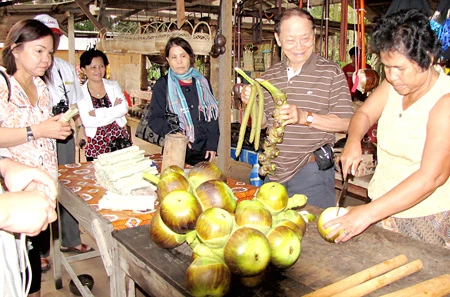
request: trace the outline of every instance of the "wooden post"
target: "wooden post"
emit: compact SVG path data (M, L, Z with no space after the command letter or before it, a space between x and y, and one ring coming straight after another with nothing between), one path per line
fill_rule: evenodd
M162 160L161 172L166 168L172 165L176 165L180 167L180 168L184 168L185 162L186 150L187 142L187 137L181 134L170 134L165 137L164 147L164 151L163 155Z
M67 12L68 16L69 16L68 21L68 36L69 56L69 61L75 68L76 64L75 47L74 25L74 17L73 13Z
M176 4L177 20L177 26L180 30L185 21L185 1L183 0L176 0Z
M231 104L232 78L231 74L232 68L231 54L232 46L232 15L233 1L221 1L220 14L220 27L222 28L222 32L225 36L227 41L225 54L219 56L218 63L219 68L214 70L219 72L219 90L216 96L219 102L219 115L220 137L218 151L218 159L216 163L225 175L229 176L231 160L230 156L231 144Z

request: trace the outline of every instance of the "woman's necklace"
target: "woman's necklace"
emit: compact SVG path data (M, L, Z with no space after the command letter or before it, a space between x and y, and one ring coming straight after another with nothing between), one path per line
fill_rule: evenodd
M102 93L88 84L88 86L89 92L98 98L100 98L101 94Z

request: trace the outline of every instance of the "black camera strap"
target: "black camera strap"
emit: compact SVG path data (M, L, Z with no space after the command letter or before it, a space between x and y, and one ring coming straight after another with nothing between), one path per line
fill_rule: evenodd
M67 106L69 106L69 99L67 93L68 95L68 91L66 89L64 80L61 74L60 69L57 69L57 71L61 80L64 93L64 95L65 101Z
M10 101L11 93L11 88L9 79L8 75L1 70L0 69L0 73L3 77L6 83L8 90L8 101L7 99L8 103Z

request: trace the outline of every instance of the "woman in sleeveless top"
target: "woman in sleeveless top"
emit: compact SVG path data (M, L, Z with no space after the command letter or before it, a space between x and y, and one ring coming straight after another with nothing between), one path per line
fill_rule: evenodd
M355 172L361 159L361 150L360 141L369 128L378 120L377 148L378 164L374 175L369 185L368 193L373 202L360 206L349 208L349 213L328 223L323 227L338 225L329 235L331 237L341 231L343 231L335 241L346 241L362 232L372 224L430 243L450 248L450 137L450 79L437 64L441 50L440 42L431 28L427 17L416 10L409 10L390 15L381 19L374 30L372 41L372 49L380 56L385 68L386 78L357 111L351 121L348 139L341 158L344 175Z

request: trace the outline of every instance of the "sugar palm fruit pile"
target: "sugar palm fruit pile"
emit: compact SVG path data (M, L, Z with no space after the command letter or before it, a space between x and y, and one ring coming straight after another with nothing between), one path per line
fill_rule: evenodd
M224 296L230 290L232 276L237 275L243 285L252 287L260 284L268 273L269 268L287 269L298 260L301 250L301 241L306 229L306 224L312 215L306 213L300 214L294 209L305 205L307 201L306 196L299 194L289 197L285 187L279 183L271 182L263 184L258 190L252 200L243 200L238 202L231 189L226 183L226 178L216 165L206 162L201 162L192 168L186 176L182 169L173 166L163 171L158 179L154 176L143 177L157 183L157 193L160 200L160 206L150 225L150 236L154 243L162 248L174 248L186 242L192 249L192 262L186 272L186 288L192 296Z

